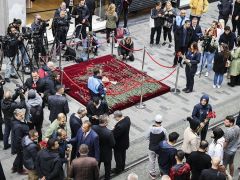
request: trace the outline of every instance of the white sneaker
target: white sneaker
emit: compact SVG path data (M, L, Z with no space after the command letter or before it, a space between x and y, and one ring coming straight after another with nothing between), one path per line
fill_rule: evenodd
M205 74L205 77L208 77L209 73L207 71Z
M117 45L116 43L114 47L117 48L118 47L118 43Z
M200 73L200 71L197 71L195 75L199 75Z
M110 43L108 43L107 46L110 47Z
M221 88L221 86L219 85L217 85L217 88Z
M214 90L217 86L215 85L213 85Z

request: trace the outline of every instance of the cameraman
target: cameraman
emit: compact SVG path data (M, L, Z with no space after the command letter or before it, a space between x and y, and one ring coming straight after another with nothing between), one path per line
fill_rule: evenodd
M40 15L36 13L34 21L31 25L31 29L33 33L33 37L34 51L34 58L38 65L39 53L41 53L41 55L46 55L46 51L44 47L43 42L44 34L46 30L47 25L48 26L47 22L42 20Z
M202 45L202 61L200 67L201 67L200 72L196 73L197 74L198 74L203 71L203 68L205 68L205 64L207 65L207 69L205 75L205 77L208 77L209 74L212 69L212 65L215 53L217 51L218 47L218 43L216 37L215 35L214 37L214 30L213 28L209 28L211 29L207 30L203 38L201 39L203 40Z
M23 92L21 89L16 89L14 94L12 95L11 91L7 91L5 92L3 100L1 104L3 114L4 118L5 127L3 140L4 142L4 150L5 150L11 147L11 146L8 141L11 130L11 122L13 117L13 113L15 109L20 108L26 108L25 99ZM19 97L20 97L20 102L16 102L15 100Z
M25 67L22 69L28 68L29 66L29 58L27 54L26 50L24 46L24 40L23 37L19 43L19 46L18 47L21 53L22 57L23 61L24 59L24 64L21 66ZM8 36L9 34L10 36L11 30L12 27L16 29L19 34L21 31L20 29L22 22L20 19L14 19L12 23L9 24L7 32L8 32ZM16 60L17 64L17 68L18 70L21 64L20 59L19 61L19 57L18 55Z
M60 17L56 18L58 17L55 18L53 24L54 22L54 27L56 28L55 35L56 40L57 44L57 48L58 47L60 42L64 45L66 45L66 41L67 33L69 29L69 22L70 22L67 17L67 15L65 11L61 11L60 13Z
M6 65L5 77L5 81L8 82L10 82L10 77L16 79L18 79L17 75L16 77L16 72L14 68L14 60L18 52L18 46L21 40L22 40L21 37L18 37L18 33L19 34L15 27L11 27L9 31L9 35L7 36L7 40L6 44L5 51L4 55L9 58L9 60Z

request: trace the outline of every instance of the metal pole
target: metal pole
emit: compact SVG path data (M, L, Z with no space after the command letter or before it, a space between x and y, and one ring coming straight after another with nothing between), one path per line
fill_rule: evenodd
M62 46L62 42L60 42L59 45L59 57L58 55L59 59L59 69L61 73L60 79L61 77L60 82L61 80L61 86L63 83L63 74L62 63L61 52Z
M141 90L140 101L138 105L135 107L139 109L143 109L147 106L144 104L143 103L143 92L144 78L144 70L143 72L144 68L145 59L146 49L144 45L143 57L142 66L142 75Z
M114 31L112 31L112 38L111 51L112 56L113 56L113 52L114 44Z
M177 70L177 72L175 84L175 88L172 88L171 91L172 92L176 94L179 94L180 92L180 90L178 88L178 84L179 74L180 66L179 59L179 55L178 57Z
M99 11L99 18L95 19L98 21L103 21L103 19L101 18L102 4L102 0L99 0L100 4Z

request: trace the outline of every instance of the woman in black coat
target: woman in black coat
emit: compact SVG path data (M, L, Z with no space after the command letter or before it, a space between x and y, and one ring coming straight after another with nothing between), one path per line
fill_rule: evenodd
M214 83L213 88L220 88L223 81L223 77L224 75L227 71L227 66L226 68L227 61L230 57L230 53L228 47L228 45L224 44L223 43L220 47L220 51L222 52L217 52L215 55L214 60L213 71L215 72L214 79Z

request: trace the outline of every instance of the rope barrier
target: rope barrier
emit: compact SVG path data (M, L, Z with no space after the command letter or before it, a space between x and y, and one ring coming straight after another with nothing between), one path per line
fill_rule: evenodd
M142 51L143 49L144 48L138 49L130 49L125 46L121 43L120 44L120 40L119 42L118 40L115 36L114 38L118 43L120 46L129 51Z
M148 56L149 56L151 60L160 66L166 68L176 68L173 66L166 66L159 63L155 60L154 59L148 52L147 50L146 52Z
M176 67L169 75L164 78L158 81L160 81L160 82L165 80L171 76L171 74L172 76L175 71L176 71Z
M63 72L63 73L70 82L78 88L79 88L80 91L81 89L81 87L76 84L64 71L65 70L59 70ZM62 78L63 78L63 77L62 76Z

